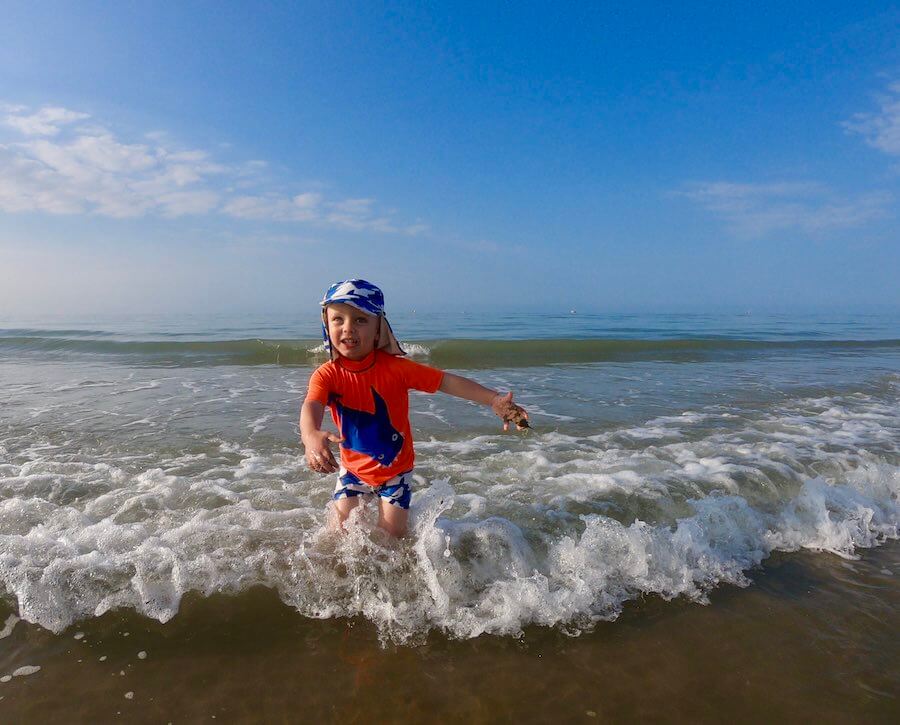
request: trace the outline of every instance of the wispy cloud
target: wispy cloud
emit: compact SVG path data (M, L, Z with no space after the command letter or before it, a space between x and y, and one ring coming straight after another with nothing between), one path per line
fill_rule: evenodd
M5 124L29 136L56 136L64 125L89 118L88 114L76 112L57 107L46 107L34 113L27 113L27 107L21 106L5 106L3 109L7 114L3 120Z
M35 111L22 106L1 106L2 123L20 137L0 144L0 210L10 212L40 212L52 214L91 214L115 218L131 218L155 215L169 217L208 214L270 222L303 223L313 226L390 233L417 234L425 230L425 224L399 224L392 213L379 209L371 198L331 199L318 190L285 194L265 182L260 172L267 167L264 161L254 160L238 165L218 162L209 151L198 149L175 149L162 132L146 133L140 142L125 141L87 114L56 107L46 107Z
M390 216L376 211L374 199L349 199L337 201L326 199L320 192L306 192L289 198L275 194L243 195L232 198L223 207L223 212L236 218L290 222L308 222L343 229L415 235L427 230L427 225L421 224L398 225Z
M842 124L847 131L861 135L867 144L885 153L895 156L900 156L900 82L895 82L888 85L887 92L881 94L877 99L879 107L877 112L858 113Z
M780 231L799 231L805 233L821 233L860 226L867 222L888 216L887 207L893 199L887 192L868 193L849 198L840 197L825 185L808 182L755 183L738 183L723 181L690 183L673 194L689 199L718 216L739 236L761 236Z
M83 130L61 140L42 138L0 145L0 209L15 212L44 212L54 214L90 213L115 218L137 217L152 214L171 216L208 213L220 204L221 196L210 183L211 177L225 173L226 167L215 163L202 151L172 151L160 145L123 143L109 132L101 129Z
M321 194L309 192L288 198L273 194L259 195L246 195L234 197L224 205L223 210L226 214L238 218L262 220L291 221L313 221L319 217L322 200Z

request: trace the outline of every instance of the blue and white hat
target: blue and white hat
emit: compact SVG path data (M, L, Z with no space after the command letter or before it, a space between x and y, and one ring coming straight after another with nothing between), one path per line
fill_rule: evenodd
M364 312L380 318L380 327L377 347L392 355L402 356L406 354L397 340L384 313L384 295L378 287L368 281L360 279L352 279L333 284L326 292L321 302L322 310L322 328L325 351L333 358L333 354L326 324L325 309L329 304L341 303L350 305Z

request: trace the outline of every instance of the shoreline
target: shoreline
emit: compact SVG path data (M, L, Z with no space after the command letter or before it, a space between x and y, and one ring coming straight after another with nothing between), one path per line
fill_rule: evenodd
M310 620L283 604L272 589L255 588L238 596L186 597L178 615L166 625L123 610L77 624L59 635L20 621L0 644L0 670L5 674L25 665L39 665L41 671L0 684L0 711L8 721L64 720L68 722L110 721L122 716L132 722L177 722L221 719L233 722L314 720L433 722L435 715L484 723L502 718L538 722L553 718L570 721L655 719L667 722L781 718L889 722L900 710L900 668L894 655L900 650L900 542L890 540L877 548L860 550L855 561L820 552L777 553L748 574L753 583L745 589L723 584L711 592L709 605L651 597L628 604L620 617L576 638L559 630L529 626L521 638L487 636L455 641L433 631L420 646L379 646L374 626L364 620Z

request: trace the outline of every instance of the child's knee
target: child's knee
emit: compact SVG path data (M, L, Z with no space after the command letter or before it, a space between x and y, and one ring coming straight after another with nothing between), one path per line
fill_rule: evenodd
M379 526L384 529L393 536L399 538L403 537L407 533L408 515L408 510L404 509L397 505L382 500L380 506Z
M349 516L352 511L359 503L359 496L345 497L333 500L333 509L338 527L343 524Z

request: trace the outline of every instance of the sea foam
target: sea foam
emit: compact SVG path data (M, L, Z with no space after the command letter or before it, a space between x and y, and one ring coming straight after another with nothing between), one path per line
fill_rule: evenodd
M881 466L857 471L843 484L831 484L818 477L804 482L798 495L772 513L756 509L740 496L712 495L689 502L694 513L668 526L636 520L628 524L598 514L582 515L579 531L556 537L540 537L503 517L456 519L445 516L457 501L451 485L439 480L418 493L409 540L395 542L374 527L374 511L363 507L342 535L310 522L308 512L257 512L245 501L170 520L164 532L140 523L88 522L71 512L20 536L4 537L0 576L17 601L22 618L59 632L78 620L125 606L164 622L176 614L184 593L237 592L257 584L277 588L284 601L309 617L365 616L376 624L385 639L408 643L435 627L455 637L473 637L485 633L518 635L529 624L558 625L574 630L589 628L599 620L616 618L626 602L647 594L704 601L711 588L722 583L747 585L747 572L776 550L815 549L851 558L856 550L898 536L900 477L895 467Z
M517 635L530 625L556 626L574 634L617 616L628 602L649 595L703 602L719 584L747 585L753 569L774 551L821 550L845 557L898 535L900 522L899 431L895 388L869 394L793 397L756 409L718 404L599 430L537 430L527 436L492 434L432 437L417 444L419 459L409 537L398 543L377 529L374 506L361 506L342 535L328 529L326 509L334 481L311 474L293 442L246 440L246 416L237 428L244 437L196 434L190 445L156 446L141 439L111 437L109 444L64 428L54 436L30 424L7 426L0 444L8 455L0 470L0 581L23 619L56 632L121 607L164 622L177 615L184 594L240 593L258 584L276 590L285 603L308 617L363 617L374 623L385 641L416 642L435 629L460 639L484 634ZM202 387L182 393L191 399Z

